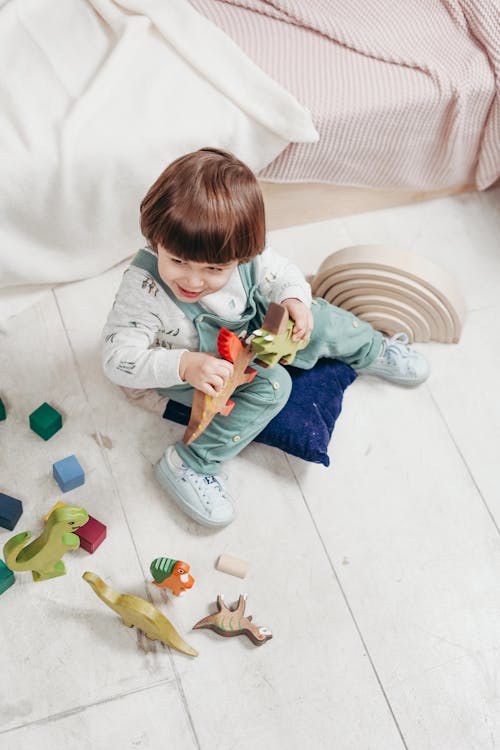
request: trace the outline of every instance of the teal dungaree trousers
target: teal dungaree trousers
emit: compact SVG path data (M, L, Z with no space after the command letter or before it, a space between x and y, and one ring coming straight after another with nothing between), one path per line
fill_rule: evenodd
M218 474L223 462L233 457L256 437L287 402L291 391L291 378L285 367L280 365L270 368L262 368L252 363L258 372L252 382L239 386L231 398L236 404L228 416L217 415L202 434L189 447L178 441L175 447L185 464L200 474ZM370 364L377 356L381 347L382 335L347 311L331 305L323 299L315 298L311 307L314 319L314 327L309 345L297 353L292 365L304 369L311 369L318 359L325 357L341 360L358 370ZM251 332L261 326L268 303L259 293L255 280L253 261L237 266L247 295L247 308L238 321L228 321L207 312L197 303L184 303L177 299L159 276L156 258L141 249L131 263L147 271L193 323L199 336L199 351L216 353L217 349L217 337L221 327L225 327L238 335L245 331ZM194 390L188 383L158 390L159 394L191 407Z

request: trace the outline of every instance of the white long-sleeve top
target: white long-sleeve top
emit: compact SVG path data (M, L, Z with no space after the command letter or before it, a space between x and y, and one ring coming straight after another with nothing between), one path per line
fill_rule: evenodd
M108 378L119 385L131 388L166 388L183 383L179 374L179 362L184 351L199 351L199 340L195 326L148 272L136 266L130 266L125 272L103 331L103 369ZM311 302L311 290L300 269L267 246L264 251L254 259L258 289L267 300L279 303L287 298L294 297L299 299L309 306ZM217 315L226 320L237 321L247 307L247 296L237 266L225 286L221 290L203 297L199 303L207 312Z

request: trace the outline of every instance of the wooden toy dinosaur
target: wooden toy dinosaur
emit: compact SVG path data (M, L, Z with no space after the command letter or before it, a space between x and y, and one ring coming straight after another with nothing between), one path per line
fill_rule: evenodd
M219 352L223 358L233 363L233 375L228 380L220 392L215 396L210 396L196 389L194 393L190 419L183 438L183 442L188 445L194 441L206 428L210 423L215 415L219 413L225 416L229 414L234 406L234 402L228 399L240 384L251 382L258 371L247 366L254 356L250 347L234 334L223 327L219 333L217 345Z
M232 609L227 607L224 602L224 596L220 593L217 598L217 612L204 618L194 625L193 629L208 628L225 637L229 637L241 635L245 635L256 645L261 645L272 638L272 633L268 628L255 625L252 621L252 616L245 617L244 614L246 604L247 594L240 595L237 605Z
M282 305L270 303L261 328L254 331L250 340L251 349L257 362L263 367L272 367L279 363L288 365L292 363L298 351L305 348L308 344L308 340L293 341L292 337L294 322L289 318L287 309Z
M187 563L169 558L157 558L150 564L150 572L154 579L153 584L161 588L168 588L176 597L183 594L194 585L195 580L189 573L190 567Z
M83 574L83 579L87 581L98 597L121 617L124 624L128 627L135 627L144 632L147 637L152 640L159 640L166 645L190 656L197 656L198 652L184 641L171 623L159 609L145 599L132 595L118 593L105 584L103 580L94 573L88 571Z
M192 405L190 419L182 441L188 445L201 435L217 413L228 416L234 405L230 398L238 386L251 381L256 376L256 370L248 366L253 358L263 367L271 367L280 362L290 365L298 351L306 347L308 341L301 340L296 342L292 340L293 322L289 318L287 309L282 305L270 303L261 328L255 331L245 342L235 334L224 328L220 330L217 342L218 351L221 357L234 364L233 374L217 396L210 396L195 389Z
M88 521L88 512L82 507L66 506L54 510L50 515L40 536L26 546L27 541L33 536L30 531L23 532L11 538L4 546L4 557L8 567L12 570L19 571L31 570L34 581L40 581L66 574L66 569L61 557L69 550L73 550L79 547L80 541L77 535L73 532Z

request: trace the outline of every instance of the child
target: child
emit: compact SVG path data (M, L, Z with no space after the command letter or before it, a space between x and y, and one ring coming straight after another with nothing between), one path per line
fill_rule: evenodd
M214 396L232 374L232 364L211 354L217 351L215 339L223 326L239 334L259 328L270 300L285 305L294 324L293 334L296 340L311 338L308 346L297 354L294 365L308 370L321 357L339 358L361 373L378 376L402 385L417 385L426 379L430 370L425 359L409 347L404 333L387 339L367 323L321 299L312 300L309 286L297 267L265 246L265 223L263 199L255 175L232 154L213 148L204 148L179 158L166 168L148 192L141 205L141 229L149 245L140 250L125 273L104 330L103 364L106 375L119 385L135 389L150 389L190 406L195 388ZM180 442L168 447L156 467L156 475L161 485L187 515L203 525L220 528L234 520L234 505L219 476L222 462L238 454L284 406L291 391L291 380L285 366L266 369L257 367L258 373L252 382L239 387L232 397L235 407L227 417L216 416L205 431L189 447Z

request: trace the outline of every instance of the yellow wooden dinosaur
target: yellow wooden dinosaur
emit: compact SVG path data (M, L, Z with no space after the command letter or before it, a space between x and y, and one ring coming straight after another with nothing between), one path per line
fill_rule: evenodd
M144 632L146 636L152 640L159 640L166 645L190 656L197 656L198 652L183 640L171 623L160 610L146 600L133 595L121 594L112 589L98 576L91 572L85 572L82 577L88 582L98 597L121 617L124 624L128 627L136 627Z
M72 532L87 523L89 517L87 512L84 508L72 506L65 506L56 509L50 515L40 536L27 545L32 535L30 531L23 532L12 537L4 546L4 558L9 569L17 571L31 571L34 581L40 581L66 574L66 568L61 558L65 552L79 548L80 540L78 536Z

